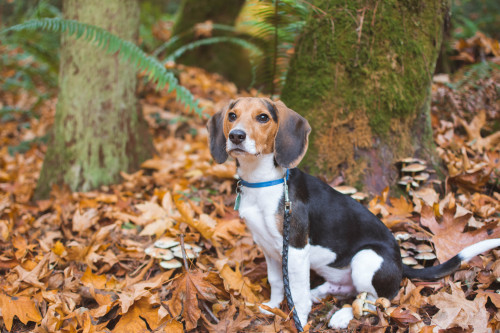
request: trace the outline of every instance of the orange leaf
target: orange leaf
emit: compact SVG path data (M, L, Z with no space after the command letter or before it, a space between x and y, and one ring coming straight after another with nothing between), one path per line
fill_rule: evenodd
M200 232L203 237L208 240L212 240L212 237L214 232L214 228L210 225L201 220L194 219L194 213L189 205L183 200L182 200L180 195L174 196L174 201L177 208L183 218L183 222L184 222L195 229Z
M52 252L61 257L66 250L63 244L59 241L57 241L52 249Z
M244 223L238 218L234 218L232 219L227 219L219 220L216 226L213 234L213 238L219 241L226 240L230 245L235 246L236 240L240 237L246 234L246 228Z
M441 223L437 222L433 208L426 205L423 205L421 215L421 224L429 228L434 235L432 239L436 250L436 254L440 262L444 262L454 256L464 248L480 241L491 238L496 238L500 237L500 228L491 226L487 224L483 227L469 232L462 232L470 218L471 214L468 214L455 218L456 206L453 208L444 208Z
M91 267L87 267L87 268L81 279L81 283L85 286L89 287L93 287L97 289L105 289L106 285L107 279L105 275L99 275L92 273Z
M133 333L146 332L150 330L155 330L160 324L162 319L161 312L165 311L159 311L158 305L153 301L151 304L151 299L147 298L143 298L134 303L132 307L124 314L122 316L114 328L112 332L126 332ZM164 309L160 305L160 309Z
M17 296L10 297L2 293L0 295L0 307L2 311L2 317L6 328L9 332L11 330L14 316L16 316L22 323L26 324L31 321L38 323L42 320L40 313L33 300L27 297L23 296L15 297Z
M222 293L219 289L213 285L209 279L209 273L203 273L196 270L194 271L187 271L174 281L171 286L172 294L172 299L168 302L172 315L175 317L182 314L186 324L186 330L188 331L197 327L197 322L201 315L201 311L199 307L198 300L206 300L213 303L217 301L216 295Z
M409 324L418 322L421 320L416 317L408 310L404 310L400 307L397 307L390 315L391 318L395 320L398 324L404 326L408 326Z
M476 332L488 332L487 324L488 325L489 314L485 306L487 298L484 294L478 294L475 299L471 301L467 299L459 284L450 283L451 290L451 294L443 291L429 297L429 304L434 305L441 310L433 316L432 323L443 329L451 328L457 326L467 330L470 324Z
M164 332L173 333L183 333L184 331L183 325L179 322L175 320L172 320L166 324L164 328Z
M97 209L92 208L87 210L82 214L80 213L80 209L76 210L73 216L72 225L72 230L76 232L81 233L90 228L95 224L96 224L99 218Z
M233 290L241 294L245 300L247 302L255 304L261 302L262 299L257 295L262 290L261 286L252 284L250 280L242 275L239 268L238 263L234 271L226 263L220 270L220 276L223 278L225 287L229 289Z
M125 288L120 295L121 308L123 313L126 313L131 306L138 300L144 297L151 297L151 290L161 287L164 282L169 279L173 272L173 270L169 270L161 274L159 274L149 280L134 284Z
M407 201L402 195L400 198L391 198L389 199L391 203L392 207L390 206L389 205L388 209L391 214L403 217L407 217L411 216L413 211L413 207L412 203Z
M238 314L236 318L234 318L237 311L235 306L233 303L226 312L223 313L218 323L216 324L211 324L204 316L203 318L206 323L207 327L210 332L218 332L235 333L242 332L251 322L251 317L246 314L240 307Z

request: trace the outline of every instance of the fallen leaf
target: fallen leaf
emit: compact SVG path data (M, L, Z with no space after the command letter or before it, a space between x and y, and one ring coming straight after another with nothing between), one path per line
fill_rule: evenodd
M156 236L158 237L165 233L166 231L172 227L173 223L171 219L167 218L161 218L163 219L158 219L155 221L146 225L144 229L138 234L141 236Z
M9 331L12 329L13 319L15 315L22 323L27 324L30 320L38 324L42 319L40 313L33 300L28 297L22 296L14 296L10 297L0 292L0 302L1 314L7 330Z
M400 306L395 309L390 315L391 319L395 320L400 326L408 326L409 324L416 323L420 321L421 320L411 313L411 311L404 309Z
M248 318L248 314L241 307L237 310L234 304L231 304L227 310L223 312L217 324L213 324L203 315L203 320L205 321L208 331L216 333L222 332L229 333L237 333L243 331L243 329L250 325L252 320ZM235 316L237 311L239 312L235 319Z
M222 278L224 282L225 289L236 291L237 293L242 295L245 301L252 304L256 304L262 301L262 297L258 297L262 289L261 286L253 284L248 278L243 276L240 271L239 267L239 263L237 263L234 271L229 265L225 264L220 268L219 273Z
M139 333L146 332L150 330L155 330L160 324L162 320L167 314L166 310L156 302L150 298L144 297L135 302L121 317L112 332L116 332L118 333L122 332ZM159 309L163 309L160 312Z
M437 325L440 329L448 329L457 326L463 329L468 329L470 324L476 332L487 332L489 314L485 307L487 299L486 295L477 295L474 300L468 300L460 287L460 283L450 283L451 293L443 292L438 293L429 297L429 303L440 309L438 313L432 317L432 322Z
M127 313L128 309L134 304L134 302L144 297L150 297L153 290L160 287L169 279L173 272L174 271L170 270L157 275L149 280L141 282L125 287L123 291L120 293L119 297L121 304L122 313Z
M75 232L81 233L87 230L97 223L98 219L99 219L98 212L95 208L87 209L82 215L79 208L76 210L73 216L72 223L72 230Z
M437 257L441 263L453 257L464 248L480 241L487 239L500 237L500 227L499 229L493 221L494 226L486 225L479 229L467 232L463 232L465 227L472 214L468 214L455 218L456 206L452 209L448 208L443 208L443 215L440 223L436 220L435 213L433 208L426 205L422 208L421 217L421 224L429 228L433 234L432 241L435 247Z
M201 315L199 300L208 301L214 303L218 301L216 295L221 294L220 290L208 281L209 273L204 273L197 270L193 271L186 271L181 276L174 280L170 288L172 291L172 297L168 303L169 309L174 317L181 315L185 319L186 329L188 331L197 327L197 323Z
M171 320L165 325L164 330L165 333L184 333L184 329L183 325L179 322L175 320Z
M192 227L199 232L200 232L203 237L208 240L212 240L212 238L214 231L214 227L205 221L199 220L194 219L194 213L190 206L177 194L174 198L175 205L182 216L185 223Z
M213 234L213 238L220 242L225 241L229 243L230 245L234 246L237 240L237 238L247 234L246 227L244 223L238 218L234 218L229 220L225 219L219 220L216 226Z

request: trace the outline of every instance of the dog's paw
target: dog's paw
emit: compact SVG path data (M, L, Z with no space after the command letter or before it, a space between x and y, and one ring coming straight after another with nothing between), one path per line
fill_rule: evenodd
M348 326L350 321L354 318L353 314L352 309L351 307L347 307L341 309L334 313L334 314L331 318L328 325L330 328L337 329L346 329Z
M319 287L316 288L311 290L310 296L312 303L316 304L321 302L324 297L326 297L327 293L326 295L321 288Z

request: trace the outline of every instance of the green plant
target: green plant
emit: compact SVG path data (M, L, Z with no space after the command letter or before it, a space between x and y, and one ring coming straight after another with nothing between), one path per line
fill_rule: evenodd
M255 37L265 41L264 47L263 58L261 62L269 64L262 73L262 80L270 83L270 89L271 95L278 93L286 77L290 55L292 54L295 42L305 23L306 18L312 6L303 1L283 0L264 0L254 4L254 12L256 19L244 23L252 28L251 29L256 31Z
M158 22L173 21L181 1L176 0L162 1L164 0L140 0L140 25L139 29L140 43L141 48L149 54L163 42L157 39L152 32L155 26Z
M500 65L490 61L483 61L476 64L473 64L467 67L463 73L462 78L453 83L449 83L448 86L453 89L458 89L462 88L466 84L472 84L473 87L479 90L483 89L485 87L477 86L473 83L487 77L491 77L493 70L500 71Z
M7 35L3 35L0 50L0 68L10 69L16 74L0 79L0 88L5 91L14 91L18 89L28 90L42 98L49 95L40 92L35 82L43 82L43 86L48 89L57 87L57 75L59 64L58 50L59 46L59 39L56 35L44 33L40 31L26 30L11 33ZM59 0L27 0L26 1L4 2L0 4L0 30L19 22L48 17L52 18L61 17Z
M500 2L497 0L453 0L451 8L451 22L454 29L453 34L455 38L468 38L473 36L478 30L493 38L500 39Z
M171 49L184 37L188 35L193 34L196 28L196 26L187 30L180 34L174 36L169 40L161 45L157 48L155 50L152 54L155 56L159 56L162 52L166 51L170 54L172 53ZM228 32L237 33L236 29L232 26L221 24L214 23L212 26L212 31L221 31ZM238 40L242 40L247 43L246 47L250 44L249 48L254 50L255 46L253 44L249 43L241 38L238 38ZM176 48L178 49L184 47L181 46ZM235 38L237 37L232 37ZM210 38L205 38L208 39Z
M162 89L168 84L168 91L175 90L177 100L194 110L197 114L201 116L202 110L198 105L193 96L185 87L180 86L173 73L168 71L157 59L146 54L134 43L122 39L101 28L91 25L72 20L46 18L42 19L33 20L7 28L0 33L4 34L8 32L30 30L34 31L41 30L63 33L65 32L76 38L82 38L86 41L93 44L111 54L118 52L121 59L127 61L139 70L145 71L148 75L149 80L156 84L158 89Z
M241 38L237 37L223 36L217 37L211 37L191 42L185 45L179 47L166 57L165 63L169 61L174 61L186 52L195 48L205 45L210 45L220 43L230 43L238 45L246 49L250 52L250 59L252 66L252 80L248 87L251 88L255 82L255 77L256 65L253 59L262 55L263 54L262 50L255 45Z
M166 51L166 55L163 62L174 61L186 52L205 45L211 45L219 43L231 43L240 46L248 51L250 60L252 67L252 81L249 86L250 89L255 82L255 75L257 64L255 60L262 56L263 52L261 48L257 45L242 37L237 36L238 33L234 27L222 24L216 24L212 24L212 31L232 32L236 36L221 36L209 37L193 41L183 45L178 45L178 42L182 40L185 36L191 34L195 31L196 27L189 29L178 35L174 36L168 41L159 46L152 54L157 57Z

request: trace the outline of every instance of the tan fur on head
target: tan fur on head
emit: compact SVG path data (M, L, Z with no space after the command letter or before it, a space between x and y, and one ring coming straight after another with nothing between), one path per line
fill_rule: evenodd
M239 98L233 108L227 110L223 125L224 135L227 138L231 130L236 127L240 127L244 129L248 138L254 140L258 154L268 154L274 152L274 142L278 129L278 123L272 120L273 117L267 107L262 98ZM266 123L260 123L257 121L257 117L264 114L270 118ZM236 121L230 122L228 116L229 111L235 113L237 117Z
M244 130L247 140L251 140L255 143L256 155L275 153L275 157L278 164L287 168L292 168L298 165L307 150L308 138L311 129L306 119L290 109L281 101L273 101L267 98L246 97L232 101L222 110L217 113L209 120L208 127L210 139L210 150L216 162L222 163L227 159L228 153L236 156L242 153L227 151L226 143L230 132L236 128ZM263 123L258 121L258 116L267 115L269 121ZM235 119L229 120L230 113L235 113Z

